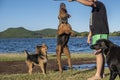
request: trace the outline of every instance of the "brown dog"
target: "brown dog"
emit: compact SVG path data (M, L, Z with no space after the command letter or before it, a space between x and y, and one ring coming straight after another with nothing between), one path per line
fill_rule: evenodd
M40 66L41 70L42 70L43 74L46 74L46 70L47 60L47 48L46 44L42 44L42 46L37 46L36 49L36 54L30 54L26 51L28 50L25 50L25 54L27 54L27 58L26 63L28 67L28 70L29 74L32 74L32 70L35 65Z
M69 42L69 37L73 34L75 33L73 32L71 26L68 22L68 18L70 18L70 15L67 13L66 6L64 3L61 3L60 6L59 17L58 15L59 22L58 31L57 44L56 51L58 64L59 70L61 73L62 71L61 56L62 52L63 53L67 56L68 60L68 64L70 68L72 68L71 59L71 58L68 46L67 47L68 40Z

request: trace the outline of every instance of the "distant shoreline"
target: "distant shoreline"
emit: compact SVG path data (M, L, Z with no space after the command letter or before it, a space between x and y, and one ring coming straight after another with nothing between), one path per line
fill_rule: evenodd
M32 31L27 29L23 27L19 27L15 28L9 28L1 32L0 33L0 38L42 38L53 37L57 37L57 29L47 28L40 30ZM87 37L89 32L88 31L78 32L73 30L75 34L74 38L75 37ZM112 32L111 31L110 36L120 36L120 31L114 31L116 32Z

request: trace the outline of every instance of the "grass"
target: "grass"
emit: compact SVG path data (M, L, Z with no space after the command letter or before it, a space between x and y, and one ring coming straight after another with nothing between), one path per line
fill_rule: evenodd
M24 61L26 58L25 54L21 53L17 53L11 54L13 53L8 54L10 53L6 53L4 54L0 54L0 61Z
M87 80L88 77L90 77L95 74L95 70L88 71L86 70L66 70L68 71L64 71L62 74L58 72L52 71L47 72L47 75L46 76L41 73L33 73L32 75L24 74L19 74L5 75L0 75L0 80ZM109 75L105 75L107 76L101 80L109 80ZM108 74L109 72L109 70L107 69L105 69L105 73ZM116 79L116 80L120 80L118 76Z
M23 53L6 53L4 54L0 54L0 61L25 61L26 59L26 55ZM76 54L72 53L71 56L72 59L82 58L91 59L95 59L95 56L90 54L84 53L78 54L77 52ZM48 54L48 59L56 59L56 55L54 54ZM63 53L62 58L63 59L67 58L66 57Z
M32 75L26 74L28 73L24 74L10 74L12 75L8 74L10 75L6 74L0 74L0 80L87 80L87 78L92 76L94 75L96 70L95 69L93 70L69 70L63 71L63 72L62 74L57 71L47 71L47 75L46 76L41 73L33 73ZM0 54L0 61L22 61L26 59L26 56L23 54ZM95 56L90 54L71 54L72 59L75 58L75 59L80 58L84 58L95 59ZM106 67L105 71L106 77L103 79L101 80L109 80L109 71ZM49 57L47 58L51 59L55 59L56 57L56 55L51 54L47 56ZM116 80L120 80L118 76L116 79ZM64 54L62 58L64 59L65 58Z

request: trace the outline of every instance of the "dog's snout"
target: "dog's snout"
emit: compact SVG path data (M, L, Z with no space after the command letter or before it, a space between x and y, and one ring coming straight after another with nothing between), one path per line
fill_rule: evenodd
M94 45L91 45L90 48L93 49L94 49Z

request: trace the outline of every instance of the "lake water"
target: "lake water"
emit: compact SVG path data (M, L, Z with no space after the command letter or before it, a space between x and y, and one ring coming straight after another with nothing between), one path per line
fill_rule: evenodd
M0 39L0 53L14 53L18 52L16 53L20 52L19 53L24 51L25 49L29 51L30 52L35 52L35 49L36 45L41 45L42 43L46 43L48 46L48 54L51 53L55 53L56 49L56 45L57 41L56 38L12 38L8 39ZM86 53L92 52L92 51L89 47L89 46L86 42L87 38L70 38L68 45L70 50L70 52L79 53L85 52ZM120 37L110 37L109 39L114 43L118 45L120 45Z
M77 70L86 70L95 69L96 68L96 64L94 63L89 63L91 64L86 64L76 65L72 65L72 69ZM63 67L64 70L69 70L70 69L69 66L65 65ZM103 66L106 68L108 68L108 65L106 64Z

